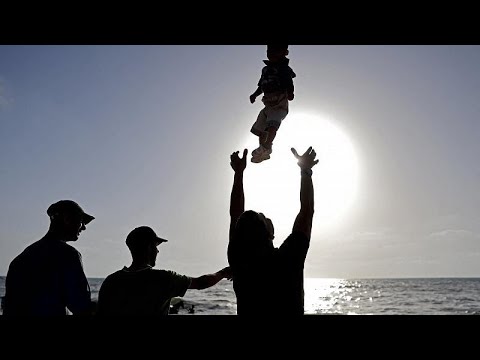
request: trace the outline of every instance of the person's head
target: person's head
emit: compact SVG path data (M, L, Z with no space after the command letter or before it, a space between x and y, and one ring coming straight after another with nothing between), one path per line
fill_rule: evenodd
M159 251L157 247L162 243L169 241L157 236L153 229L147 226L140 226L131 231L128 235L126 239L126 243L131 253L134 262L145 262L153 267L155 264L157 255Z
M267 45L267 57L269 61L273 62L277 62L285 58L289 54L288 45L280 45L276 44L278 45Z
M257 254L262 254L266 251L267 252L273 249L274 229L272 221L263 214L250 210L246 210L238 219L235 228L235 235L238 240L238 245L245 249L247 252Z
M61 200L55 203L54 203L47 208L47 213L50 218L50 227L49 231L54 232L60 235L64 241L74 241L78 240L80 233L86 229L86 225L90 223L95 218L84 211L75 201L69 200Z

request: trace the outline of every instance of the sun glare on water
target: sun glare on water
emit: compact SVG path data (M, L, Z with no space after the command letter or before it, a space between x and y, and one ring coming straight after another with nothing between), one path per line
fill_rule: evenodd
M258 138L252 134L248 138L244 146L249 150L247 167L244 177L245 199L246 197L245 210L250 209L261 212L272 219L275 229L276 237L283 240L291 231L296 216L300 207L299 191L300 187L300 169L290 149L294 147L301 156L311 145L316 152L319 162L313 169L313 179L315 198L315 209L314 222L312 231L329 230L336 226L340 225L342 219L346 217L355 200L359 173L358 160L352 143L345 133L335 124L334 120L325 116L302 113L288 115L281 125L273 144L273 152L270 159L259 164L250 163L251 151L258 146Z

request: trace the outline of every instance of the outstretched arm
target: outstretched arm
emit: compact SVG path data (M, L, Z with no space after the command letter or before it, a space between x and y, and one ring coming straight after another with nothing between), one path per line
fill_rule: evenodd
M237 220L244 211L245 203L243 183L243 173L246 167L246 162L248 151L247 149L244 149L242 158L238 157L239 151L232 153L230 165L234 171L234 180L231 193L230 206L230 223L229 238L231 239Z
M226 267L213 274L207 274L196 278L192 278L191 285L190 283L189 289L197 289L199 290L211 287L218 283L223 278L231 279L231 274L230 267Z
M309 147L307 151L300 157L294 148L290 149L298 161L298 164L301 169L300 206L301 204L300 210L295 220L292 232L297 231L303 233L310 240L314 210L314 192L312 180L312 167L318 163L318 160L315 160L316 154L312 147Z

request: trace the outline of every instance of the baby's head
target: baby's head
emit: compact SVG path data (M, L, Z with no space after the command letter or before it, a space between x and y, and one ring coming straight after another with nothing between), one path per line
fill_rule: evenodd
M267 58L272 62L277 62L285 58L289 53L288 49L288 45L267 45Z

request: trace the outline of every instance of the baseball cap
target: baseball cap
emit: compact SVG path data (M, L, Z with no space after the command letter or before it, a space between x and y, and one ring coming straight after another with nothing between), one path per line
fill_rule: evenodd
M91 222L91 221L96 218L86 213L75 201L71 200L61 200L57 202L50 205L47 210L47 213L52 220L56 215L60 214L71 213L78 213L82 215L82 220L85 225Z
M141 244L144 245L149 242L153 242L158 245L169 240L158 237L153 229L147 226L140 226L131 231L128 235L126 239L126 243L129 248L137 246Z

